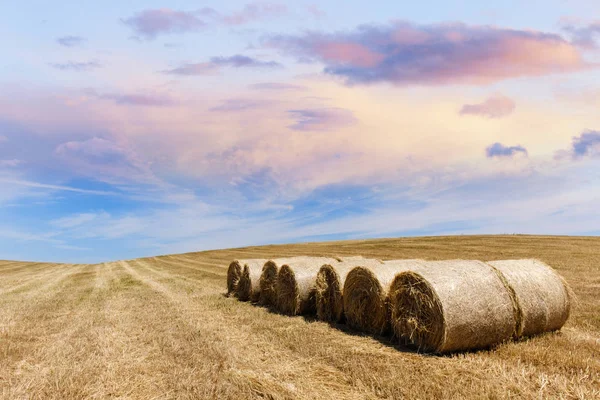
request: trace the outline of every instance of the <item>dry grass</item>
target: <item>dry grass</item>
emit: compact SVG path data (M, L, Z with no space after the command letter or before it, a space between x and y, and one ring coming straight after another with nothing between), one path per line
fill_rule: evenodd
M261 247L194 253L96 265L61 265L0 262L0 398L133 398L137 399L206 398L347 398L354 399L393 398L599 398L600 388L600 238L490 236L486 237L451 237L377 240ZM325 323L271 313L266 309L225 297L227 265L233 259L280 257L299 255L362 255L373 258L478 259L484 260L538 258L555 268L569 283L578 299L563 330L501 345L493 350L439 357L411 353L392 346L383 339L349 333Z

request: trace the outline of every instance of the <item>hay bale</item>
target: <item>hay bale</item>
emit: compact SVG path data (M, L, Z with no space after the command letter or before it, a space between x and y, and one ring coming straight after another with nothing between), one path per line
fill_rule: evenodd
M343 288L343 306L347 324L353 328L371 334L383 335L389 331L389 310L387 297L390 283L398 273L420 266L424 262L420 260L395 260L386 261L381 265L366 267L361 266L353 268L347 275Z
M479 261L452 260L450 261L429 261L421 267L401 273L395 278L390 287L391 323L395 336L405 343L414 346L423 351L441 353L490 347L511 338L516 325L512 298L496 271L489 265Z
M269 260L264 264L259 282L259 304L267 306L276 306L276 283L279 270L281 266L287 263L293 263L294 257L282 258Z
M282 313L289 315L297 315L314 313L316 305L315 302L315 286L317 274L321 266L325 264L335 264L339 263L338 259L321 257L297 257L282 265L278 273L276 283L276 301L277 309Z
M514 306L517 319L515 334L517 338L560 329L570 316L570 289L562 277L549 266L541 261L530 259L522 260L504 260L487 262L500 273L514 294Z
M383 264L382 260L370 259L358 256L359 257L344 257L341 262L332 265L326 264L321 267L317 275L316 282L316 310L317 318L323 321L332 322L342 322L344 317L343 292L344 283L349 272L356 267L372 268Z
M264 264L268 261L265 259L255 259L253 260L247 260L244 264L238 284L237 291L236 291L238 299L242 301L249 301L257 302L260 294L259 283Z

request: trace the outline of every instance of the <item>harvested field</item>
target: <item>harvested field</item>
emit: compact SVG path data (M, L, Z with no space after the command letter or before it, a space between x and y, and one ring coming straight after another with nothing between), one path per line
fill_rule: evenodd
M0 262L0 398L24 398L163 398L263 398L284 399L347 398L351 399L396 398L600 398L600 238L519 236L463 236L449 237L390 239L257 247L175 255L93 265ZM289 317L224 296L230 260L310 255L357 255L379 259L421 258L430 260L467 259L491 260L537 258L553 267L570 285L578 300L572 304L571 316L562 330L500 345L496 349L440 357L415 353L393 345L384 338L362 335L303 317Z

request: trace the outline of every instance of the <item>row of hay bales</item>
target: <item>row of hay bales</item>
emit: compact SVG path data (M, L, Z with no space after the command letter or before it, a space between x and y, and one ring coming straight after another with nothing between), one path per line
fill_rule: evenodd
M277 259L234 260L229 266L227 276L228 295L233 295L244 301L250 301L269 306L286 315L316 314L318 319L330 322L345 322L353 328L371 334L384 335L390 333L402 343L415 347L421 351L440 353L486 348L508 340L560 329L569 317L571 293L567 284L552 268L540 261L528 259L485 262L470 260L429 261L421 260L396 260L384 261L359 257L332 258L320 257L293 257Z

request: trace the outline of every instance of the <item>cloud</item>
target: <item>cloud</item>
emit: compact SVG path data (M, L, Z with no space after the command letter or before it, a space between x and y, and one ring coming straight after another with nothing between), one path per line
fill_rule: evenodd
M263 101L243 99L228 99L218 106L210 108L209 110L215 112L220 112L241 111L259 108L267 104Z
M148 40L154 39L160 34L183 33L192 31L196 31L206 26L206 22L200 19L199 16L208 13L210 9L205 9L195 12L178 11L166 8L161 9L150 9L144 10L127 19L122 19L122 22L130 27L139 35Z
M323 18L327 15L326 14L322 9L321 10L317 4L309 4L305 6L306 11L314 17L318 19Z
M212 74L217 72L224 67L239 68L268 69L281 68L282 65L274 61L262 61L255 58L237 54L229 57L212 57L208 62L185 64L179 67L173 69L162 71L165 73L170 74L187 76L204 75Z
M287 13L287 7L281 4L256 2L245 5L241 10L226 14L222 14L211 8L204 8L192 11L180 11L167 8L142 10L131 17L120 20L128 26L139 36L147 40L152 40L162 34L179 34L198 31L213 25L221 24L225 25L236 26L245 24L269 17L281 15Z
M160 185L161 181L152 173L149 161L141 160L133 149L110 138L95 137L85 140L76 140L63 143L57 146L54 153L64 162L73 169L74 173L80 176L90 176L99 181L114 184L133 182L144 184L153 184Z
M500 143L496 142L486 148L486 155L488 158L501 157L512 157L520 153L524 154L526 157L528 154L527 149L520 145L514 146L506 146Z
M584 132L579 136L573 137L572 142L572 152L573 158L577 158L585 156L592 155L600 154L600 131L593 131L589 130Z
M306 90L306 88L302 86L298 85L282 83L268 82L260 83L252 84L247 87L257 90L274 91L297 91Z
M95 213L78 213L80 214L75 214L53 220L51 224L59 228L67 229L77 227L86 224L95 220L99 218L108 216L108 214L104 213L99 214Z
M22 160L14 159L11 159L7 160L0 160L0 167L12 167L10 168L16 167L22 164L23 162Z
M501 118L509 115L515 110L515 102L511 99L505 96L500 95L496 95L485 100L484 102L476 104L464 104L460 111L460 115L472 115L481 116L489 118Z
M307 109L291 110L287 111L297 120L294 124L290 126L291 129L301 131L323 131L355 124L357 120L351 110L339 108L322 108L320 109Z
M172 106L178 103L169 96L158 94L126 94L110 93L100 94L93 90L86 90L85 93L99 99L110 100L119 105L149 106L160 107Z
M222 16L221 20L224 24L231 25L240 25L248 23L268 17L276 16L285 14L288 10L285 5L273 3L251 3L244 6L242 10L226 15Z
M325 63L324 73L344 78L347 84L370 84L385 82L397 85L417 84L432 85L457 84L487 84L511 78L538 76L582 70L591 67L584 60L579 48L558 35L536 31L499 28L488 26L472 26L460 23L428 25L417 25L406 22L395 22L388 25L379 26L375 25L362 26L350 32L327 33L311 32L298 36L281 35L264 38L264 44L296 57L301 61Z
M56 39L57 43L61 45L61 46L70 47L75 47L83 44L86 40L86 39L80 36L73 36L69 35L67 36L61 37Z
M73 71L82 72L89 71L95 69L103 67L101 64L95 61L83 62L76 62L70 61L66 63L50 63L49 65L54 68L65 71L69 71L69 70Z
M105 196L112 196L118 194L115 192L98 190L94 190L84 189L68 186L63 185L59 185L47 184L24 180L18 179L5 179L0 177L0 182L13 185L41 189L47 189L55 191L63 191L79 193L98 195Z
M600 21L596 21L587 25L575 20L563 19L562 28L571 35L573 43L583 48L588 48L593 49L598 47L596 40L600 35Z

